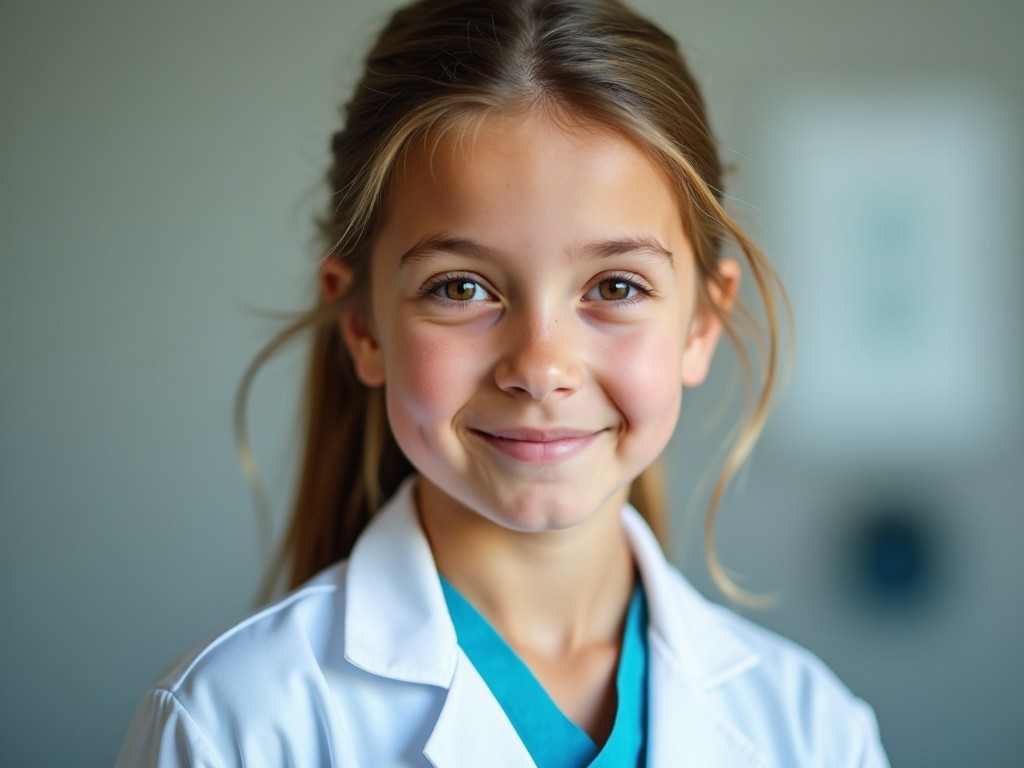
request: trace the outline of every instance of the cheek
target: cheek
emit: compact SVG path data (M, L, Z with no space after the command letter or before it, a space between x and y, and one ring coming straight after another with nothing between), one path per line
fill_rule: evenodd
M684 337L682 333L671 332L664 334L638 334L627 337L608 358L606 388L625 418L632 432L651 442L651 448L657 446L659 451L671 436L678 418L682 394L682 352Z
M395 337L393 344L387 353L387 383L390 394L401 393L390 406L414 420L421 422L447 418L456 413L479 377L479 353L471 345L452 340L450 331L436 328L412 328Z

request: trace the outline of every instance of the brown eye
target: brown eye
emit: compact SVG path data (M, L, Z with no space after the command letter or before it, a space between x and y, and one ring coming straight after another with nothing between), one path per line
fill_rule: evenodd
M440 281L434 287L429 289L429 293L441 299L452 302L461 303L492 300L492 296L478 281L468 278L457 277Z
M473 299L478 287L475 282L464 280L459 280L446 283L444 287L444 293L446 298L455 301L468 301Z
M620 279L608 279L600 282L598 286L598 293L602 299L611 301L629 298L633 287L630 283Z

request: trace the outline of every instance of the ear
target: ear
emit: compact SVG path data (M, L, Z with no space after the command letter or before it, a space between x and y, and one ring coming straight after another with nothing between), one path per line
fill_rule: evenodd
M723 329L721 320L713 307L704 305L697 307L688 332L683 357L683 386L693 387L702 383L707 375L713 355ZM724 314L730 311L737 294L740 278L740 266L734 259L721 258L718 263L719 280L706 282L711 301L720 314Z
M382 351L367 315L368 301L353 300L340 304L337 321L340 334L352 361L358 379L368 387L382 386L385 380ZM328 256L320 264L318 274L321 293L328 304L339 303L347 295L353 284L355 276L351 266L339 258Z

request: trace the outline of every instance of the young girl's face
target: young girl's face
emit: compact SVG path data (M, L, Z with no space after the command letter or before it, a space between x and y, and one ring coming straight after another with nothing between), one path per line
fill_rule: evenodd
M421 476L420 504L463 507L509 529L535 531L565 528L622 506L632 480L662 452L676 424L683 386L702 381L720 329L711 312L698 310L694 257L670 183L637 145L620 134L591 124L572 127L539 113L487 118L460 137L450 135L417 148L398 166L372 256L372 295L366 315L348 314L341 327L362 381L385 386L389 419L396 439ZM722 272L735 279L734 264L724 263Z

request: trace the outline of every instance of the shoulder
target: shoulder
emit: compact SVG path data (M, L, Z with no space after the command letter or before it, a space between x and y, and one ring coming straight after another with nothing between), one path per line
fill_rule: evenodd
M772 765L887 767L888 763L880 744L874 715L869 706L852 693L816 655L796 644L711 601L699 593L665 557L646 524L632 508L626 508L624 519L648 598L652 656L675 686L685 689L686 693L666 693L660 701L673 708L672 702L701 702L700 708L714 719L734 743L741 743L764 758L762 763ZM665 690L666 682L658 681L658 690Z
M817 720L819 725L825 725L834 720L840 720L858 710L864 705L825 663L816 655L804 647L753 622L720 605L710 604L709 611L724 628L750 648L758 661L742 674L725 683L722 688L728 688L730 682L740 689L756 689L777 704L780 711L799 712Z
M278 671L276 660L280 659L293 669L298 659L319 667L329 649L328 639L338 632L344 619L344 586L346 563L340 563L326 570L306 584L279 600L265 607L181 657L161 675L156 687L168 691L181 700L190 702L203 686L217 681L221 694L245 688Z
M138 708L117 765L388 765L403 762L403 751L422 752L424 724L436 720L456 663L457 646L429 547L414 515L408 487L381 510L360 537L349 560L329 568L303 586L185 655L165 672Z
M347 674L342 650L331 640L343 634L345 564L336 565L275 603L259 611L180 658L168 668L139 705L117 765L212 765L235 764L233 759L254 751L267 757L257 764L286 764L289 759L279 750L298 748L309 759L317 760L318 749L330 735L316 732L335 720L328 679ZM281 739L287 735L287 748Z
M715 606L719 620L753 649L759 658L758 664L720 687L717 694L751 736L785 756L784 764L794 761L798 764L840 766L888 766L881 744L876 718L870 706L852 692L820 658L805 648L721 607ZM760 704L756 712L750 709L750 701Z
M703 631L723 642L748 649L748 662L704 682L708 699L750 743L754 744L777 765L866 766L881 768L889 765L880 742L876 718L870 706L852 692L819 657L804 647L761 626L729 609L700 597L702 608L696 622L703 625ZM680 592L693 590L676 571Z

